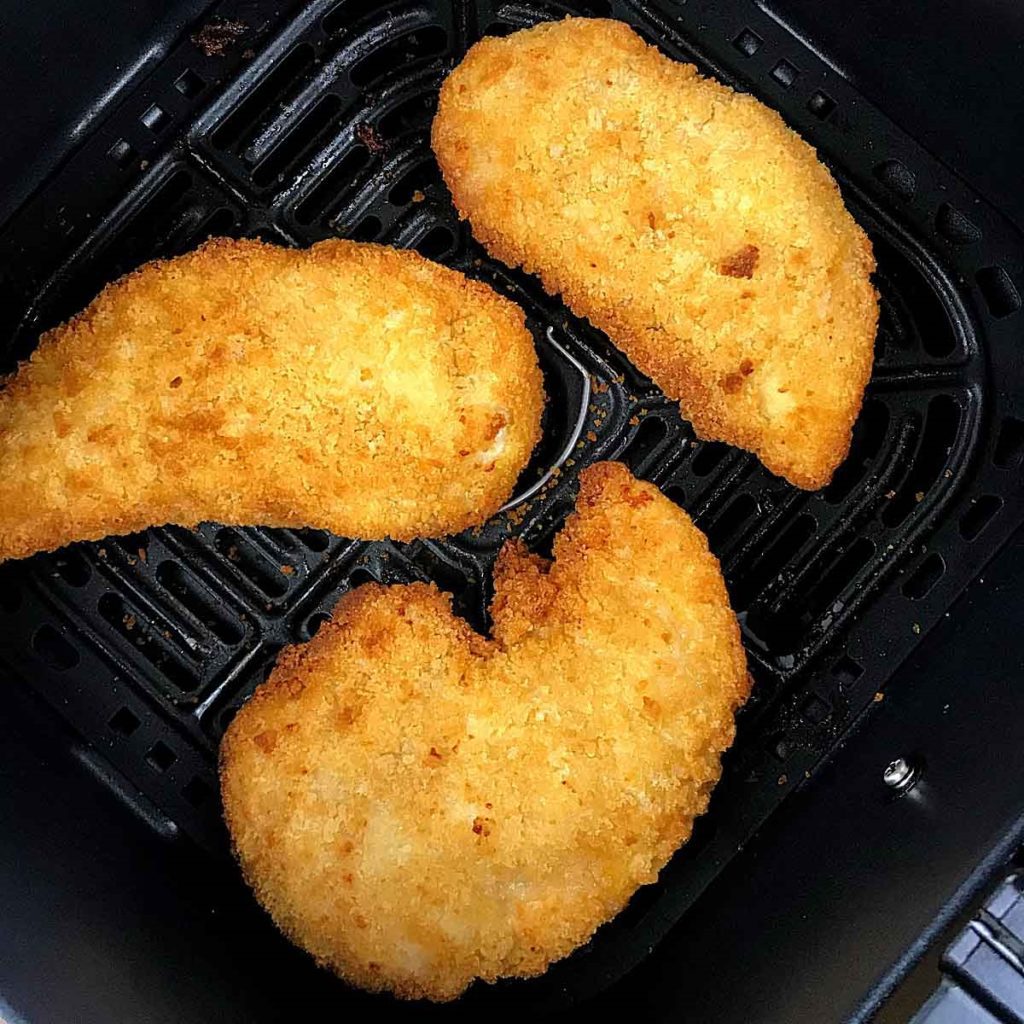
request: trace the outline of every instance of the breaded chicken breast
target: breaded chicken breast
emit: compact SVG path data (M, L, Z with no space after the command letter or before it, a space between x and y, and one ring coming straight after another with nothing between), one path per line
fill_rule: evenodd
M717 562L686 514L620 464L602 463L583 471L577 509L555 541L553 564L509 543L496 563L492 639L485 639L452 613L450 597L430 585L363 586L342 598L331 620L308 645L287 649L268 680L233 720L220 749L224 813L246 878L281 930L320 962L356 985L409 998L454 999L474 980L536 975L583 943L643 885L652 883L704 810L734 732L733 714L749 692L744 653Z
M0 393L0 558L17 558L66 544L166 523L193 525L201 521L326 529L346 536L407 538L450 533L485 520L506 501L539 436L544 394L536 353L520 309L485 286L412 253L333 239L301 252L252 241L223 239L175 259L150 264L107 287L81 315L48 333Z
M871 368L878 302L869 278L874 266L871 245L844 206L835 182L815 154L774 111L662 55L623 23L570 18L477 43L443 83L432 144L461 216L495 257L539 275L546 288L603 331L674 400L700 435L755 451L768 468L804 488L822 487L845 456Z

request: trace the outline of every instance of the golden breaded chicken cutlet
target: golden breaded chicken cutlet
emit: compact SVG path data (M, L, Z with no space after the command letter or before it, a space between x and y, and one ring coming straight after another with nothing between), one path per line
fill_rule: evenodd
M0 392L0 558L16 558L67 544L167 523L194 525L206 519L235 524L324 528L345 536L404 539L455 532L489 518L507 499L539 436L544 394L536 353L521 310L486 286L410 252L339 240L327 240L301 252L258 242L221 239L175 259L153 262L107 287L81 315L49 332Z
M476 43L443 84L431 141L460 214L493 256L540 276L545 288L599 328L680 407L699 435L754 451L768 468L804 488L822 487L846 455L871 369L878 313L871 243L844 207L837 185L811 148L771 109L664 56L624 24L610 20L570 18Z
M453 999L475 980L536 975L583 943L642 886L652 882L704 812L749 685L739 631L716 560L685 512L618 463L601 463L582 471L577 509L555 540L553 563L529 554L517 543L506 544L496 564L492 638L483 638L453 614L450 597L431 585L363 586L345 595L312 642L285 650L269 679L235 717L221 745L221 785L226 818L245 877L282 932L352 984L409 998Z

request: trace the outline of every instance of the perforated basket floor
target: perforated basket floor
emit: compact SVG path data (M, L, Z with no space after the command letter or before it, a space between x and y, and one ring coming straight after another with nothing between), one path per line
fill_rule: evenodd
M0 316L9 365L29 352L40 332L84 306L103 284L151 257L185 251L210 234L255 235L294 245L337 234L407 246L486 280L524 305L536 336L551 395L542 447L520 490L557 461L561 480L472 534L405 545L351 541L320 532L219 527L158 529L0 566L0 652L8 674L44 696L112 768L108 782L171 837L184 833L220 857L227 853L216 792L215 754L223 729L286 643L309 639L343 591L362 582L432 579L456 595L458 610L485 629L491 564L502 541L516 534L543 550L571 507L577 470L596 459L620 458L692 513L720 555L757 681L708 815L669 868L587 946L539 980L499 986L503 1000L549 1003L593 993L629 968L670 927L788 793L828 757L839 736L884 687L888 676L1022 518L1021 459L1024 448L1024 365L1020 356L1022 244L1012 226L854 92L851 86L761 9L748 4L407 2L383 12L365 0L286 3L229 2L180 44L10 221L0 235L5 297ZM798 492L737 449L699 442L671 404L606 341L527 278L490 260L459 224L429 149L428 133L440 80L474 39L571 12L621 17L669 53L765 99L819 149L875 246L882 311L875 370L850 456L824 492Z

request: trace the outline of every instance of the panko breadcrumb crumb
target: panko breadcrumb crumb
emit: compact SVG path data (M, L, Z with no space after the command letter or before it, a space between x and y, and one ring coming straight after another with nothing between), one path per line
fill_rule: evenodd
M846 210L835 182L810 148L769 108L666 57L621 22L569 18L475 44L443 84L432 142L458 210L493 256L539 275L546 288L603 331L680 406L701 437L729 442L755 452L768 468L806 489L823 486L846 455L872 363L878 306L869 277L875 265L869 240Z
M506 501L538 438L545 392L535 350L521 310L486 286L408 252L332 239L300 252L254 241L220 239L178 258L150 264L107 287L81 315L48 333L0 394L0 558L16 558L76 541L126 533L165 523L194 525L205 519L234 524L324 528L345 536L404 539L455 532L488 518Z
M356 985L409 998L454 999L474 980L536 975L586 941L600 925L621 910L639 886L652 883L705 808L734 732L733 714L749 692L744 652L717 561L685 513L618 463L602 463L583 471L576 512L555 540L552 564L509 543L496 566L492 639L485 639L452 613L450 597L429 585L363 586L345 596L311 643L285 651L269 679L235 717L221 746L221 783L226 818L245 877L280 928L321 963Z

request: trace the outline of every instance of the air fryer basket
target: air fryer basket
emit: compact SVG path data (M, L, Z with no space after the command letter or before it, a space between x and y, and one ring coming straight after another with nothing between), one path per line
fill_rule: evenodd
M0 663L7 675L40 693L112 767L109 783L169 839L191 836L216 860L228 856L216 790L216 748L226 723L267 672L281 645L310 638L343 592L363 582L431 579L455 595L457 609L484 630L493 557L511 535L543 551L573 503L577 470L598 459L620 458L690 511L720 558L742 626L756 684L709 812L663 874L589 944L540 979L497 986L503 1000L553 1006L598 991L643 957L794 787L827 758L845 729L883 690L889 675L1022 518L1020 477L1024 438L1024 370L1019 349L1022 240L1014 229L760 7L707 2L509 3L409 0L384 10L366 0L228 0L191 32L0 231L6 298L0 312L8 368L31 351L39 333L81 308L106 282L149 259L188 250L210 235L256 236L299 246L334 234L407 246L487 281L523 305L537 340L550 394L544 441L519 490L530 488L555 463L560 472L481 529L437 541L366 543L308 531L223 527L161 528L0 566ZM875 245L882 312L874 372L849 458L820 494L795 490L739 450L698 440L674 407L598 333L527 277L490 260L458 221L428 145L439 82L473 40L571 12L626 20L667 53L763 98L818 148Z

